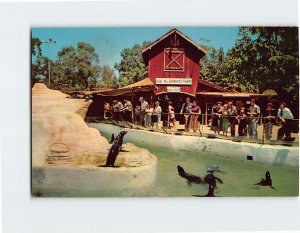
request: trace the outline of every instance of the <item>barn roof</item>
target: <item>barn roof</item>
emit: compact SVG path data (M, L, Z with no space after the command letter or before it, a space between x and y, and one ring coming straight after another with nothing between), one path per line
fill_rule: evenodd
M208 81L201 78L198 80L198 84L199 86L198 86L200 89L200 84L201 85L207 86L217 91L219 91L223 92L227 91L227 90L223 88Z
M143 49L142 50L142 54L146 52L153 47L172 34L175 33L183 38L194 46L203 53L206 54L207 52L208 51L196 43L184 34L177 29L175 28L171 30L164 35L159 38L149 45Z
M116 96L127 95L129 96L133 94L131 93L152 91L158 88L156 86L149 78L146 78L137 82L121 88L104 91L103 91L97 94L107 96Z

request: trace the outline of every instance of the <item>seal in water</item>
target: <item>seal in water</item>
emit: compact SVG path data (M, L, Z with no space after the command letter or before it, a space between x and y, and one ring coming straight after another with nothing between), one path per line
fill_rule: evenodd
M277 189L275 189L272 185L272 181L271 176L269 171L268 170L265 174L265 180L263 177L260 182L259 182L254 185L267 186L268 186L277 191Z
M115 133L112 133L110 142L108 143L111 144L112 144L115 139L114 134Z
M177 168L178 172L180 177L181 175L181 177L186 179L188 185L191 185L193 183L197 184L201 184L203 183L203 179L202 178L185 172L185 171L181 166L177 165Z
M113 142L113 143L109 151L106 161L105 167L115 167L115 165L114 164L118 155L120 150L121 150L123 142L123 138L127 132L128 131L121 131L118 136L117 136Z
M217 181L222 184L223 184L223 181L219 178L213 175L215 174L212 173L207 174L204 178L204 181L207 185L208 183L208 193L204 196L207 197L215 197L214 192L215 188L217 187L216 182Z

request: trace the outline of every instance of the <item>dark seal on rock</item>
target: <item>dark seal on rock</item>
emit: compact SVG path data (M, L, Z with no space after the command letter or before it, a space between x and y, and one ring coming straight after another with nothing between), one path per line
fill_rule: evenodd
M114 167L116 166L114 164L116 160L120 150L121 150L123 142L123 139L127 131L121 131L118 136L117 136L113 142L113 143L109 151L106 161L105 167Z

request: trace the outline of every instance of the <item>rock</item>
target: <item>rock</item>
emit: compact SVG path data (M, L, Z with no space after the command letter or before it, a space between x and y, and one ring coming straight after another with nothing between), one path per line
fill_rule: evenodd
M81 117L76 112L82 108L86 108L92 102L79 99L73 99L65 98L68 96L58 91L48 89L44 84L38 83L34 85L32 92L32 162L33 166L49 165L49 161L51 161L54 153L64 153L68 152L70 156L74 158L78 154L91 152L95 152L101 154L105 154L109 148L109 143L105 138L101 136L98 130L88 127Z
M103 137L97 129L88 127L84 120L85 114L91 102L83 99L72 99L59 91L48 89L44 84L36 83L32 89L32 181L33 193L39 193L44 194L41 190L49 188L62 189L66 188L93 189L104 189L108 188L113 189L117 188L144 187L152 184L155 181L157 160L155 156L151 155L149 151L137 147L132 144L124 144L124 149L128 152L120 152L115 164L122 167L117 169L111 168L99 168L98 165L105 164L106 158L111 145L108 143L107 139Z

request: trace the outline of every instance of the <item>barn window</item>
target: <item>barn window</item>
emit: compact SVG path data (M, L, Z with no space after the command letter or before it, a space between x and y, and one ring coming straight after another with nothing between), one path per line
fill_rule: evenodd
M174 48L166 48L164 51L164 70L167 71L171 71L169 70L176 71L184 71L184 49Z

